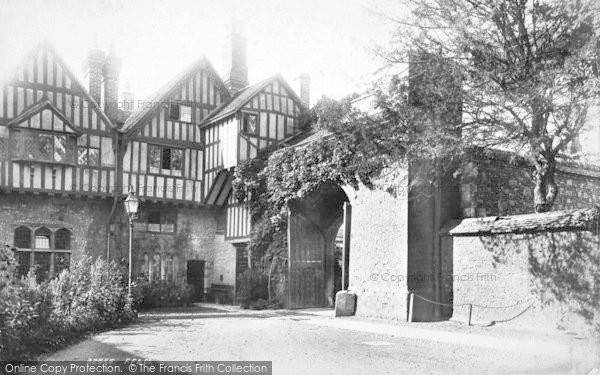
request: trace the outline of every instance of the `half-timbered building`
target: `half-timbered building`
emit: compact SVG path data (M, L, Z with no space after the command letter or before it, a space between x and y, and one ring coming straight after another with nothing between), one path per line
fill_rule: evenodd
M122 111L118 102L118 82L120 61L114 54L92 49L84 63L85 83L81 84L49 43L41 43L18 67L12 77L0 86L0 215L0 235L5 243L16 249L21 274L36 266L40 279L53 277L83 254L120 259L127 255L127 216L123 213L122 198L132 189L142 201L133 236L134 273L151 278L191 283L200 297L212 291L224 291L228 300L233 297L237 274L248 266L245 248L252 224L246 206L232 198L233 168L239 163L257 156L259 150L285 141L299 132L299 117L304 105L281 75L276 75L251 86L248 82L244 38L234 31L231 38L227 71L223 79L204 56L178 74L148 98L135 104L137 109L130 113Z
M113 150L117 135L116 128L97 102L83 86L52 47L47 43L42 43L30 53L0 87L0 180L2 216L0 223L0 231L5 242L18 248L19 271L25 273L36 264L39 279L52 276L69 265L72 252L82 248L94 254L103 253L107 222L117 176L115 172L116 160ZM118 61L112 57L104 59L104 64L118 65Z

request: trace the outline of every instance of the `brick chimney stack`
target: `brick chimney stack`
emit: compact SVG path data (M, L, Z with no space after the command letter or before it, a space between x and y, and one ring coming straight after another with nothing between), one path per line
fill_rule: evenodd
M105 61L103 68L104 96L104 112L111 121L116 122L118 113L118 96L119 76L121 68L121 59L116 56L114 45L111 45L111 49Z
M305 73L301 73L296 79L298 82L297 87L299 87L299 93L300 99L302 103L306 108L310 108L310 81L311 79L309 74Z
M84 75L84 79L87 84L87 86L89 93L96 103L100 104L102 97L103 67L105 62L106 56L104 52L96 48L94 48L89 51L88 55L83 64Z
M127 112L131 112L134 110L135 104L135 96L133 92L131 91L130 82L126 82L125 89L123 92L123 110Z
M239 23L234 21L231 34L229 36L229 49L226 54L225 63L226 72L224 78L224 83L231 93L234 94L249 85L248 74L246 48L246 40L242 33Z

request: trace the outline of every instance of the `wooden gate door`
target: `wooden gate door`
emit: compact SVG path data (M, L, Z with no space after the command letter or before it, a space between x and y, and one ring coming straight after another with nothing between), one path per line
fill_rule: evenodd
M204 294L204 276L205 260L187 260L187 283L192 287L193 291L193 297L192 297L195 302L203 300Z
M289 308L322 307L327 305L325 285L325 239L323 234L317 226L308 219L297 213L291 213L288 218L289 282Z

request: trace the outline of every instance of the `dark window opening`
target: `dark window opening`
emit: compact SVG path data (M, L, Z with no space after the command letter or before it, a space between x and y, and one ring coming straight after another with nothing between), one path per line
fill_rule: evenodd
M192 121L192 107L188 105L181 104L175 103L171 103L169 107L169 119L171 120L184 122L188 122L188 123Z
M17 259L18 265L17 270L19 278L20 277L27 275L29 271L31 262L31 252L29 251L18 251L17 254Z
M164 148L162 149L161 168L164 169L171 169L171 149L169 148Z
M70 249L70 232L66 229L59 229L59 230L55 232L55 245L54 249L57 250L66 250Z
M150 145L148 154L150 170L151 173L162 173L174 175L181 175L183 168L183 150L181 149L157 146Z
M179 105L175 103L171 103L169 107L169 119L178 121L180 117L180 110Z
M166 233L175 233L175 229L177 216L176 213L153 210L142 212L139 219L134 224L135 230L144 231Z
M38 283L51 277L59 275L62 271L69 268L71 255L69 251L61 251L71 249L71 232L64 228L59 229L54 232L48 228L44 227L38 229L34 232L29 228L21 226L15 229L14 236L14 246L19 249L16 255L18 266L17 270L19 276L26 276L32 267L35 269L35 276Z
M243 116L243 131L250 134L256 134L258 130L258 116L255 114L244 113Z
M25 227L20 227L15 230L14 235L14 247L25 249L27 249L31 248L31 231L29 228Z

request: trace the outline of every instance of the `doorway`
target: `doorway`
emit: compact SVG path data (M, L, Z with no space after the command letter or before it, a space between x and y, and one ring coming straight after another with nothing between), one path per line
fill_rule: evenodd
M336 184L323 184L320 188L305 198L291 205L288 220L288 247L289 287L288 304L290 308L325 307L333 307L334 303L335 293L342 288L342 263L337 258L342 256L336 250L336 240L341 227L346 228L345 222L349 223L349 217L345 214L350 212L346 193Z
M187 260L187 283L191 286L192 290L192 301L197 302L203 301L204 297L204 278L205 260Z

